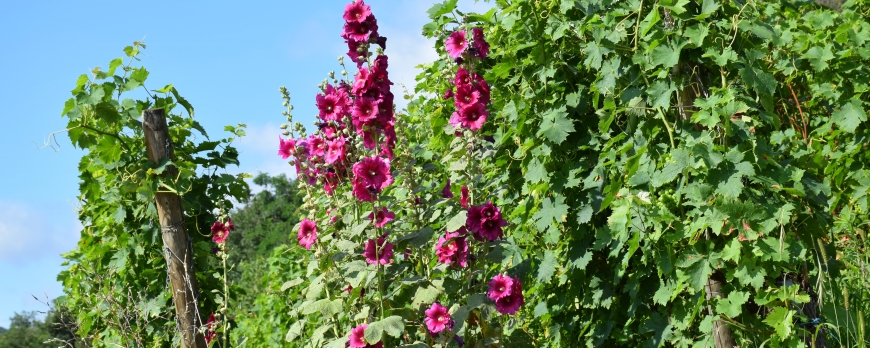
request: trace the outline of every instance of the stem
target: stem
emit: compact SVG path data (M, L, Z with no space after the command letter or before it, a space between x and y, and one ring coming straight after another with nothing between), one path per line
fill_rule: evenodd
M228 282L227 273L227 267L226 263L227 259L227 252L226 249L223 253L222 259L224 275L223 279L224 291L224 298L222 318L224 323L224 329L222 334L224 346L228 346L227 335L229 328L228 320L227 315L227 310L229 298Z
M675 143L673 135L673 131L665 116L660 107L655 108L657 109L659 115L663 122L668 133L669 138L672 150L673 149L675 149Z

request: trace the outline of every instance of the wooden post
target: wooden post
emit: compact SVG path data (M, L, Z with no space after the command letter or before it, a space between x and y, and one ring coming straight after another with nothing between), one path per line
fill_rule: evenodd
M736 343L733 337L733 333L722 319L714 321L713 326L713 334L715 346L717 348L732 348L736 346ZM714 314L710 305L713 298L724 297L722 290L724 282L722 274L715 270L709 277L706 286L706 299L708 302L708 310L710 314Z
M174 306L176 310L178 329L181 334L183 348L207 348L204 336L197 330L204 325L198 305L198 286L193 265L192 249L186 229L181 198L176 194L168 192L157 192L155 196L168 270ZM163 109L151 109L143 111L143 127L148 158L157 163L166 158L172 158L172 144L168 134L168 128L166 118ZM168 166L163 173L164 177L177 177L177 169L173 166Z

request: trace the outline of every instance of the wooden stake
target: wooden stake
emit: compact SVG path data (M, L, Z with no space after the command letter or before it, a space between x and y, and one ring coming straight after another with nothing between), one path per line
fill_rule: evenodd
M716 348L732 348L736 346L732 331L722 319L714 321L713 326L713 331L714 343ZM713 314L710 304L713 298L725 297L722 291L724 280L722 274L715 270L709 277L705 288L706 292L706 299L708 302L708 310L711 315Z
M183 348L207 348L204 336L197 330L204 325L198 305L198 286L193 265L192 247L186 230L181 197L170 192L157 192L155 196L168 270L174 305L176 309L178 329L181 334ZM143 111L143 126L146 147L149 159L157 163L166 158L172 158L172 144L168 134L168 126L163 108ZM177 169L173 166L168 166L162 174L165 177L177 177Z

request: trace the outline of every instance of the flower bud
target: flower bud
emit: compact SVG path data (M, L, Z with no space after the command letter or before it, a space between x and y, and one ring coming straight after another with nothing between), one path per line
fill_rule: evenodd
M346 70L342 70L341 74L344 76L347 76L347 72Z
M289 136L290 132L286 130L285 130L281 133L285 136Z
M284 107L286 107L290 104L289 103L288 101L284 101L283 104Z
M288 125L286 124L281 124L280 127L280 129L287 129Z
M335 75L335 72L334 71L330 71L328 74L329 78L334 79Z

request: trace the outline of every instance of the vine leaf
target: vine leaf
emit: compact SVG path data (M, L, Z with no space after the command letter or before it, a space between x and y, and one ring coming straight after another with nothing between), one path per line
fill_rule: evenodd
M565 141L569 133L575 132L573 121L567 117L568 115L565 105L560 108L551 110L544 115L539 131L537 132L537 136L543 136L545 137L555 144L560 144Z
M794 316L794 312L782 307L777 307L762 321L776 330L776 335L783 339L787 339L792 330L792 317Z
M851 101L843 106L832 114L832 121L848 132L853 133L859 124L867 120L867 115L861 106L861 102L857 99L852 99Z

